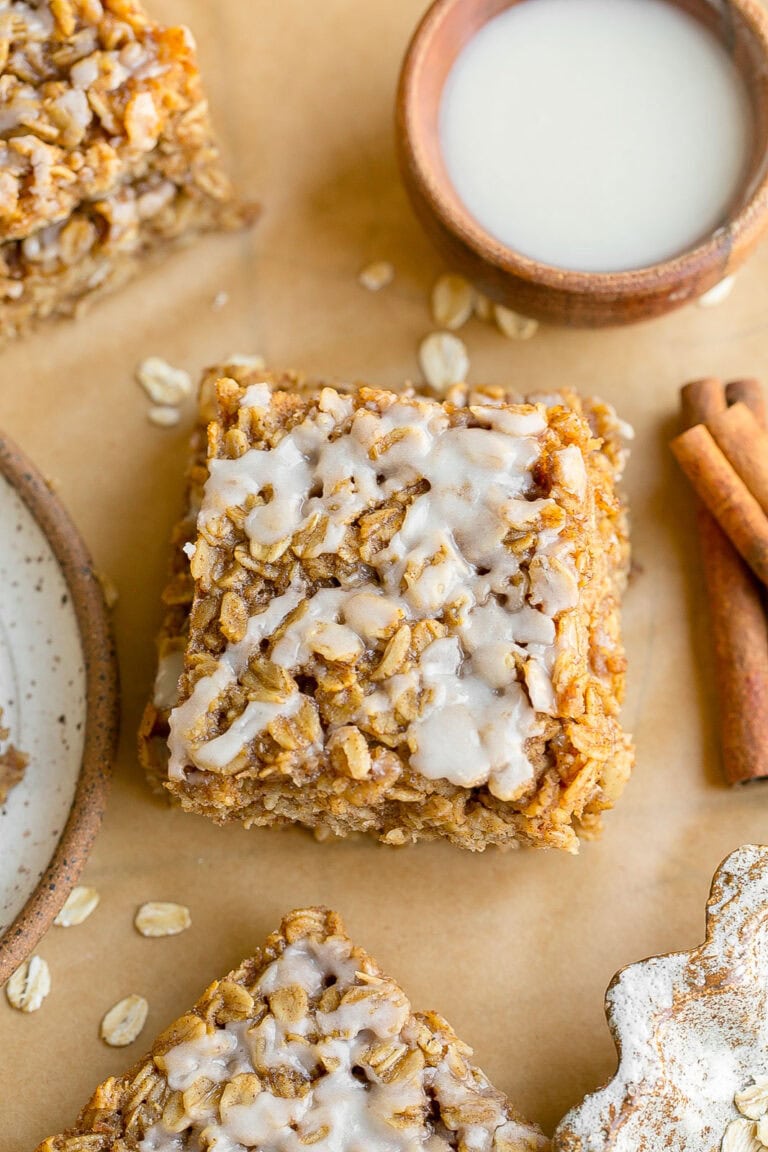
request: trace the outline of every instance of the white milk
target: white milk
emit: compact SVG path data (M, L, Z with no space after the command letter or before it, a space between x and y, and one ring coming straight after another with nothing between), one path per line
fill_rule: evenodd
M490 21L462 50L448 77L440 111L440 138L447 171L462 202L488 233L525 255L565 268L607 272L644 266L685 251L721 223L745 174L753 122L743 81L718 40L691 17L663 0L523 0Z

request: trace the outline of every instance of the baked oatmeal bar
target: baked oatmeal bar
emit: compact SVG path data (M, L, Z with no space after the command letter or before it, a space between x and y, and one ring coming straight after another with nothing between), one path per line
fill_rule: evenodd
M449 1025L434 1013L413 1013L404 993L363 950L351 944L336 913L317 908L293 912L256 955L227 977L212 984L192 1011L181 1017L157 1039L149 1055L124 1076L109 1079L98 1088L73 1129L42 1142L37 1152L166 1152L207 1148L227 1152L251 1148L274 1152L342 1152L366 1149L399 1152L466 1150L477 1152L546 1152L550 1145L537 1127L522 1120L470 1060L471 1050L457 1039Z
M624 465L620 425L610 407L564 392L525 403L497 389L456 389L444 400L361 387L345 393L227 364L207 374L190 479L190 513L178 530L155 695L142 727L142 755L150 771L187 810L253 825L298 822L326 833L370 832L391 845L440 836L468 848L527 843L576 850L578 830L592 833L628 778L633 752L617 720L625 666L619 631L619 601L629 561L625 513L614 487ZM201 427L211 417L205 452Z
M137 0L4 0L0 5L0 337L11 337L45 316L73 313L79 303L126 280L148 253L203 229L237 227L252 213L238 204L221 166L211 127L191 34L184 27L163 27L151 19Z

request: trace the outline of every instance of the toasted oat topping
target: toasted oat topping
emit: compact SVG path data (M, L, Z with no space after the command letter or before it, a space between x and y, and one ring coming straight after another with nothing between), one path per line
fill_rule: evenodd
M171 779L182 779L189 766L224 775L235 770L251 743L295 720L304 729L307 753L319 752L322 740L313 699L299 688L297 677L312 673L316 659L347 669L367 667L369 687L335 739L339 760L353 775L367 771L355 730L375 737L383 718L396 712L408 720L403 733L413 767L427 779L446 779L465 788L486 784L499 799L511 799L530 783L534 772L525 743L542 731L542 717L555 712L552 674L556 658L571 642L566 628L558 641L555 620L578 603L578 578L563 509L553 497L540 497L535 478L547 425L543 406L473 404L460 425L441 404L422 398L376 393L376 403L324 389L303 419L271 447L252 448L233 458L211 459L192 560L193 575L203 576L208 541L217 539L228 516L239 517L252 555L266 560L282 556L290 544L303 558L336 553L365 511L407 492L408 500L386 545L365 554L366 568L344 588L309 588L298 567L287 590L252 615L237 593L224 594L220 625L228 641L225 650L171 716ZM260 692L224 730L206 739L207 721L266 649L273 689ZM587 477L580 451L573 445L554 453L552 467L562 491L583 500ZM268 422L273 398L267 385L253 384L241 400L244 418ZM525 563L518 548L504 543L511 537L525 539Z
M237 461L250 449L272 450L321 403L339 413L334 391L294 373L275 373L231 362L210 368L203 377L188 480L186 511L174 534L155 693L142 718L139 752L153 782L162 782L179 805L222 821L241 820L248 826L295 821L339 835L368 830L391 846L442 835L472 850L518 841L576 851L579 829L593 835L627 780L632 759L631 742L617 723L625 670L618 611L629 558L625 511L616 486L625 465L627 427L599 399L584 400L568 389L523 399L499 387L451 386L439 406L454 427L483 428L475 412L539 412L547 428L537 435L534 499L553 499L563 523L558 546L572 555L578 603L554 616L556 656L550 673L536 667L535 637L515 642L511 675L534 707L541 730L524 747L535 773L511 802L494 795L487 785L467 788L443 778L430 779L415 768L407 736L433 698L418 691L425 651L434 641L456 638L464 651L463 618L447 609L427 618L406 619L376 570L374 558L398 540L409 508L426 488L420 480L374 502L348 524L335 551L320 550L330 524L320 513L289 539L260 546L245 530L250 512L274 499L272 487L215 517L207 531L197 530L210 460ZM225 735L237 746L238 731L252 736L223 771L186 762L180 777L168 776L170 714L189 700L201 680L216 674L189 738L197 750ZM535 555L541 531L550 525L534 521L508 530L499 552L519 560L519 577L504 590L504 609L543 608L532 599L544 573ZM339 617L309 619L315 634L294 646L307 662L297 675L272 659L285 632L292 632L316 593L351 593ZM256 638L267 606L296 591L302 601L272 624L234 680L222 665L247 637ZM387 409L392 393L341 385L336 390L373 414ZM404 584L395 593L403 600L410 589ZM418 400L409 388L399 399ZM213 749L226 756L227 740ZM309 496L323 495L320 483Z
M138 4L119 0L44 0L34 3L6 0L0 7L0 55L4 67L0 79L0 236L4 239L24 238L36 228L65 218L80 201L109 193L156 143L163 123L162 104L169 85L183 91L193 45L188 33L181 29L166 30L158 37Z
M256 1147L265 1152L301 1152L310 1146L320 1152L353 1152L361 1147L386 1152L445 1152L458 1146L488 1152L492 1146L512 1152L545 1147L539 1133L509 1118L502 1100L467 1063L468 1049L456 1042L447 1048L412 1015L409 1003L398 986L352 949L346 937L335 936L325 939L301 938L287 945L247 991L225 980L229 1004L224 1025L212 1031L190 1016L178 1042L154 1058L170 1090L162 1117L148 1129L139 1144L140 1152L209 1148L224 1152Z
M123 282L149 250L206 227L235 227L250 221L254 213L237 205L219 162L190 33L184 27L165 27L150 19L139 0L0 0L0 337L16 335L40 318L79 311L92 294Z
M198 1003L156 1038L149 1052L122 1076L111 1076L97 1088L72 1129L42 1142L37 1152L114 1152L123 1148L141 1152L245 1152L299 1152L315 1145L320 1152L545 1152L550 1144L536 1126L525 1122L471 1061L472 1052L434 1012L414 1014L402 989L381 971L371 957L347 938L339 917L325 908L306 908L292 912L258 952L225 978L212 982Z

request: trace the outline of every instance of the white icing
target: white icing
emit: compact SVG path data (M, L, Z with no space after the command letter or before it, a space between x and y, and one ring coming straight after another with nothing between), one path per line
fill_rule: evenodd
M236 1073L230 1069L238 1057L238 1038L232 1025L226 1028L201 1037L193 1042L185 1042L171 1049L165 1056L165 1065L168 1082L171 1088L178 1091L185 1091L200 1077L204 1077L218 1084Z
M289 718L296 715L302 703L302 697L298 692L294 692L284 701L278 703L255 701L248 704L242 714L236 718L225 732L202 746L197 752L196 761L200 768L216 771L221 771L235 760L238 754L247 744L261 733L268 729L270 723L279 717Z
M748 845L735 851L717 871L709 903L706 943L694 951L653 958L624 969L608 990L606 1004L613 1031L620 1041L621 1057L617 1074L605 1088L591 1095L563 1119L554 1142L577 1152L699 1152L719 1149L727 1126L739 1116L733 1097L765 1070L768 1038L768 848Z
M214 672L198 681L189 697L172 711L169 722L169 747L170 753L169 772L170 778L183 778L183 767L188 755L188 743L187 730L202 722L221 693L237 682L237 677L246 668L250 653L258 649L260 642L274 631L282 621L300 602L301 596L292 589L283 595L274 599L263 613L250 618L244 639L238 644L228 646ZM218 745L222 754L229 753L229 745ZM208 743L209 768L214 761ZM225 767L228 761L221 760L220 767Z
M349 664L391 635L399 623L439 617L448 607L458 619L454 638L434 641L411 670L382 682L366 697L355 720L364 731L373 716L394 710L398 695L411 688L417 694L419 714L404 734L414 768L429 779L444 778L466 788L485 784L501 799L513 799L529 782L535 772L526 752L527 741L543 731L539 713L553 714L557 707L551 681L557 644L555 618L578 603L578 579L569 543L559 537L564 518L553 499L534 498L532 470L542 452L537 438L547 427L542 407L508 410L488 404L471 406L472 415L488 427L454 428L441 405L421 399L390 397L383 412L354 407L352 399L325 388L315 409L270 451L252 448L236 460L212 459L198 523L201 534L215 533L215 521L232 506L244 506L249 497L269 498L249 511L244 526L253 550L284 544L304 528L325 525L313 555L338 549L353 518L410 485L427 480L429 489L411 500L398 533L369 561L380 583L315 591L272 647L270 660L293 674L310 671L315 654ZM283 703L250 704L223 734L205 743L205 717L222 690L232 685L258 647L303 599L299 584L250 621L245 639L226 648L215 671L198 682L189 698L171 714L171 779L182 779L188 766L223 772L277 716L295 716L303 698L297 689ZM586 497L586 472L580 451L572 446L558 453L556 465L564 487L583 501ZM536 549L526 572L503 542L510 530L535 533ZM247 389L241 404L263 411L271 399L267 384L257 383Z
M201 1152L202 1148L233 1152L253 1147L263 1152L352 1152L368 1149L385 1152L447 1152L452 1147L488 1152L494 1131L502 1128L511 1141L539 1152L548 1145L537 1130L507 1119L498 1097L483 1097L484 1124L461 1124L449 1143L425 1121L431 1096L460 1110L487 1083L478 1071L460 1079L444 1058L434 1068L417 1066L405 1077L388 1081L369 1063L369 1050L379 1042L391 1043L396 1056L404 1049L414 1025L409 1003L396 985L382 981L370 988L360 979L349 942L340 936L321 941L304 939L287 946L280 957L268 965L252 991L256 999L268 998L282 988L297 987L307 993L308 1007L298 1020L286 1024L270 1012L261 1019L230 1023L210 1034L178 1045L163 1056L168 1087L182 1093L202 1077L222 1086L241 1073L258 1074L262 1088L252 1101L223 1108L209 1101L196 1105L182 1140L158 1121L140 1140L138 1152ZM305 1092L283 1099L270 1086L269 1073L285 1068L306 1082ZM335 981L342 999L334 1011L321 1012L316 1002L327 984Z

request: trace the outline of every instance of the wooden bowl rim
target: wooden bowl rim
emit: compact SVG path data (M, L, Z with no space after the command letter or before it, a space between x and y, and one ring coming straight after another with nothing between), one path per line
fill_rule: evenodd
M616 272L588 272L564 268L531 258L503 244L483 229L455 194L446 196L443 181L436 179L430 165L424 163L414 92L419 70L424 66L442 22L456 7L472 5L476 0L433 0L413 33L402 64L396 97L398 143L411 175L418 182L422 196L442 227L470 249L474 256L501 273L538 286L597 299L604 298L618 301L676 286L694 273L722 265L737 242L757 240L768 222L768 165L736 214L693 247L672 258L648 266ZM756 0L728 0L728 9L747 26L762 51L768 76L768 11ZM534 2L530 0L510 0L510 8L514 2Z
M0 986L27 957L48 928L80 876L102 822L119 730L119 676L111 625L103 594L87 549L67 510L29 459L6 435L0 432L0 473L15 489L47 539L70 592L80 638L85 668L85 730L82 762L68 818L47 867L24 906L0 938Z

